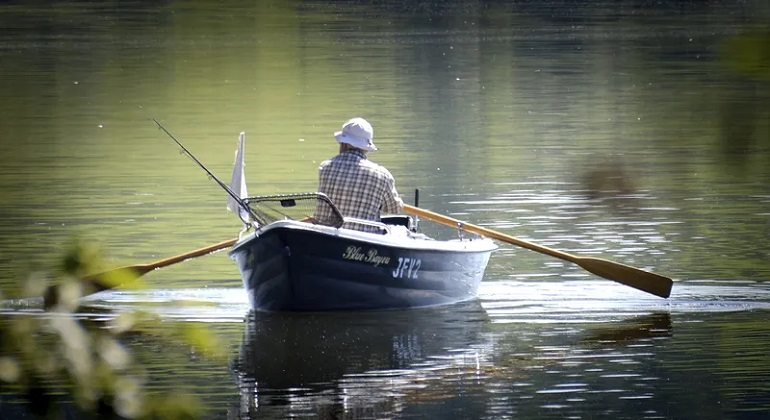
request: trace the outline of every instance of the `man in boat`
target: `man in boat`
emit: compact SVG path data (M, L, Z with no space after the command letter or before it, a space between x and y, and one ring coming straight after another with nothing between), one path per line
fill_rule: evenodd
M319 184L318 191L327 195L336 205L343 216L378 222L382 213L394 214L402 211L404 204L395 187L395 180L389 170L367 158L367 152L379 150L373 143L373 129L370 123L362 118L353 118L344 123L341 130L333 134L339 145L339 154L332 158L321 163L319 169ZM320 206L316 209L315 220L322 224L333 224L334 216L328 207ZM380 232L378 227L356 223L346 223L343 227L370 232Z

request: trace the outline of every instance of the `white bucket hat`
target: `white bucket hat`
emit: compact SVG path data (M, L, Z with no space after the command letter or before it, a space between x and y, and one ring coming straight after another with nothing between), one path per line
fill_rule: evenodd
M360 149L368 151L375 151L379 149L372 143L373 135L373 129L370 123L362 118L353 118L344 123L341 130L334 133L336 140L340 143L345 143Z

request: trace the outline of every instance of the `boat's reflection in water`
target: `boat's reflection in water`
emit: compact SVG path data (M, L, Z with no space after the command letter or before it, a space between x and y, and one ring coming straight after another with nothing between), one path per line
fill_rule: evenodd
M543 365L542 351L522 341L522 337L545 336L542 324L494 325L487 312L477 300L465 303L430 309L378 312L317 313L257 313L249 316L239 356L233 365L241 390L241 416L253 418L277 418L309 416L325 418L390 418L404 412L408 406L430 406L430 413L440 413L443 406L454 404L481 404L480 398L466 398L457 402L458 395L485 395L487 386L493 388L519 381L528 376L529 365ZM609 325L601 323L568 340L567 346L589 350L593 347L624 346L627 342L668 336L672 333L669 314L649 314ZM462 409L466 414L483 415L485 408L468 406Z
M374 312L316 313L256 313L249 316L239 357L235 365L241 388L242 412L253 417L287 415L318 414L323 411L342 412L369 410L382 414L397 412L398 397L417 385L419 373L451 367L478 366L477 356L483 349L476 349L488 320L486 313L478 301L474 301L437 308Z

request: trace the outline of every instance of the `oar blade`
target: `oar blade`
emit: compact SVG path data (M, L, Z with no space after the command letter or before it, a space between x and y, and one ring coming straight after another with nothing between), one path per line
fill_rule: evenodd
M138 285L137 279L151 271L221 250L235 244L238 238L234 238L196 250L147 264L136 264L106 271L81 278L78 287L72 288L62 284L49 287L44 293L44 308L48 309L56 305L63 300L69 301L76 300L80 297L129 284Z
M84 277L82 281L92 293L94 293L118 287L135 283L137 279L153 269L145 264L138 264L110 270Z
M152 270L152 268L145 264L134 265L122 267L86 276L75 282L66 282L49 287L44 293L44 308L49 309L55 306L61 302L68 302L66 306L72 306L80 297L96 293L121 286L130 285L137 288L143 287L143 283L137 281L138 278Z
M669 298L673 283L672 279L661 275L623 264L603 259L590 257L576 257L574 262L586 270L601 277L650 293L663 298Z

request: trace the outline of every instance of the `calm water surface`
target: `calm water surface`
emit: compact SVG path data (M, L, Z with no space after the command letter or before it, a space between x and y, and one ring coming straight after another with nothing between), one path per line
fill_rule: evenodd
M75 235L100 243L111 265L147 263L236 236L240 222L225 210L225 194L150 121L155 117L217 175L227 181L239 132L247 132L247 178L253 195L315 190L317 165L336 151L332 133L348 118L361 115L372 121L380 150L371 158L390 167L407 202L418 187L423 207L570 253L597 256L659 272L676 279L671 299L663 300L591 275L575 266L504 243L491 259L478 301L446 308L367 314L249 314L235 265L222 252L145 275L147 291L109 291L88 298L89 318L99 320L136 309L155 311L163 320L208 324L228 345L228 364L196 357L189 347L145 337L126 340L153 379L153 392L193 394L206 404L206 418L759 418L770 409L770 328L767 322L770 303L770 71L765 57L770 11L765 1L691 3L601 2L588 6L578 2L441 2L436 4L327 2L234 2L225 4L193 1L149 4L119 2L39 4L13 3L0 6L0 256L0 286L10 291L29 272L50 270ZM44 317L38 301L5 300L0 320L5 326L19 317ZM422 231L437 238L457 235L423 220ZM0 412L18 414L18 405L4 396Z

